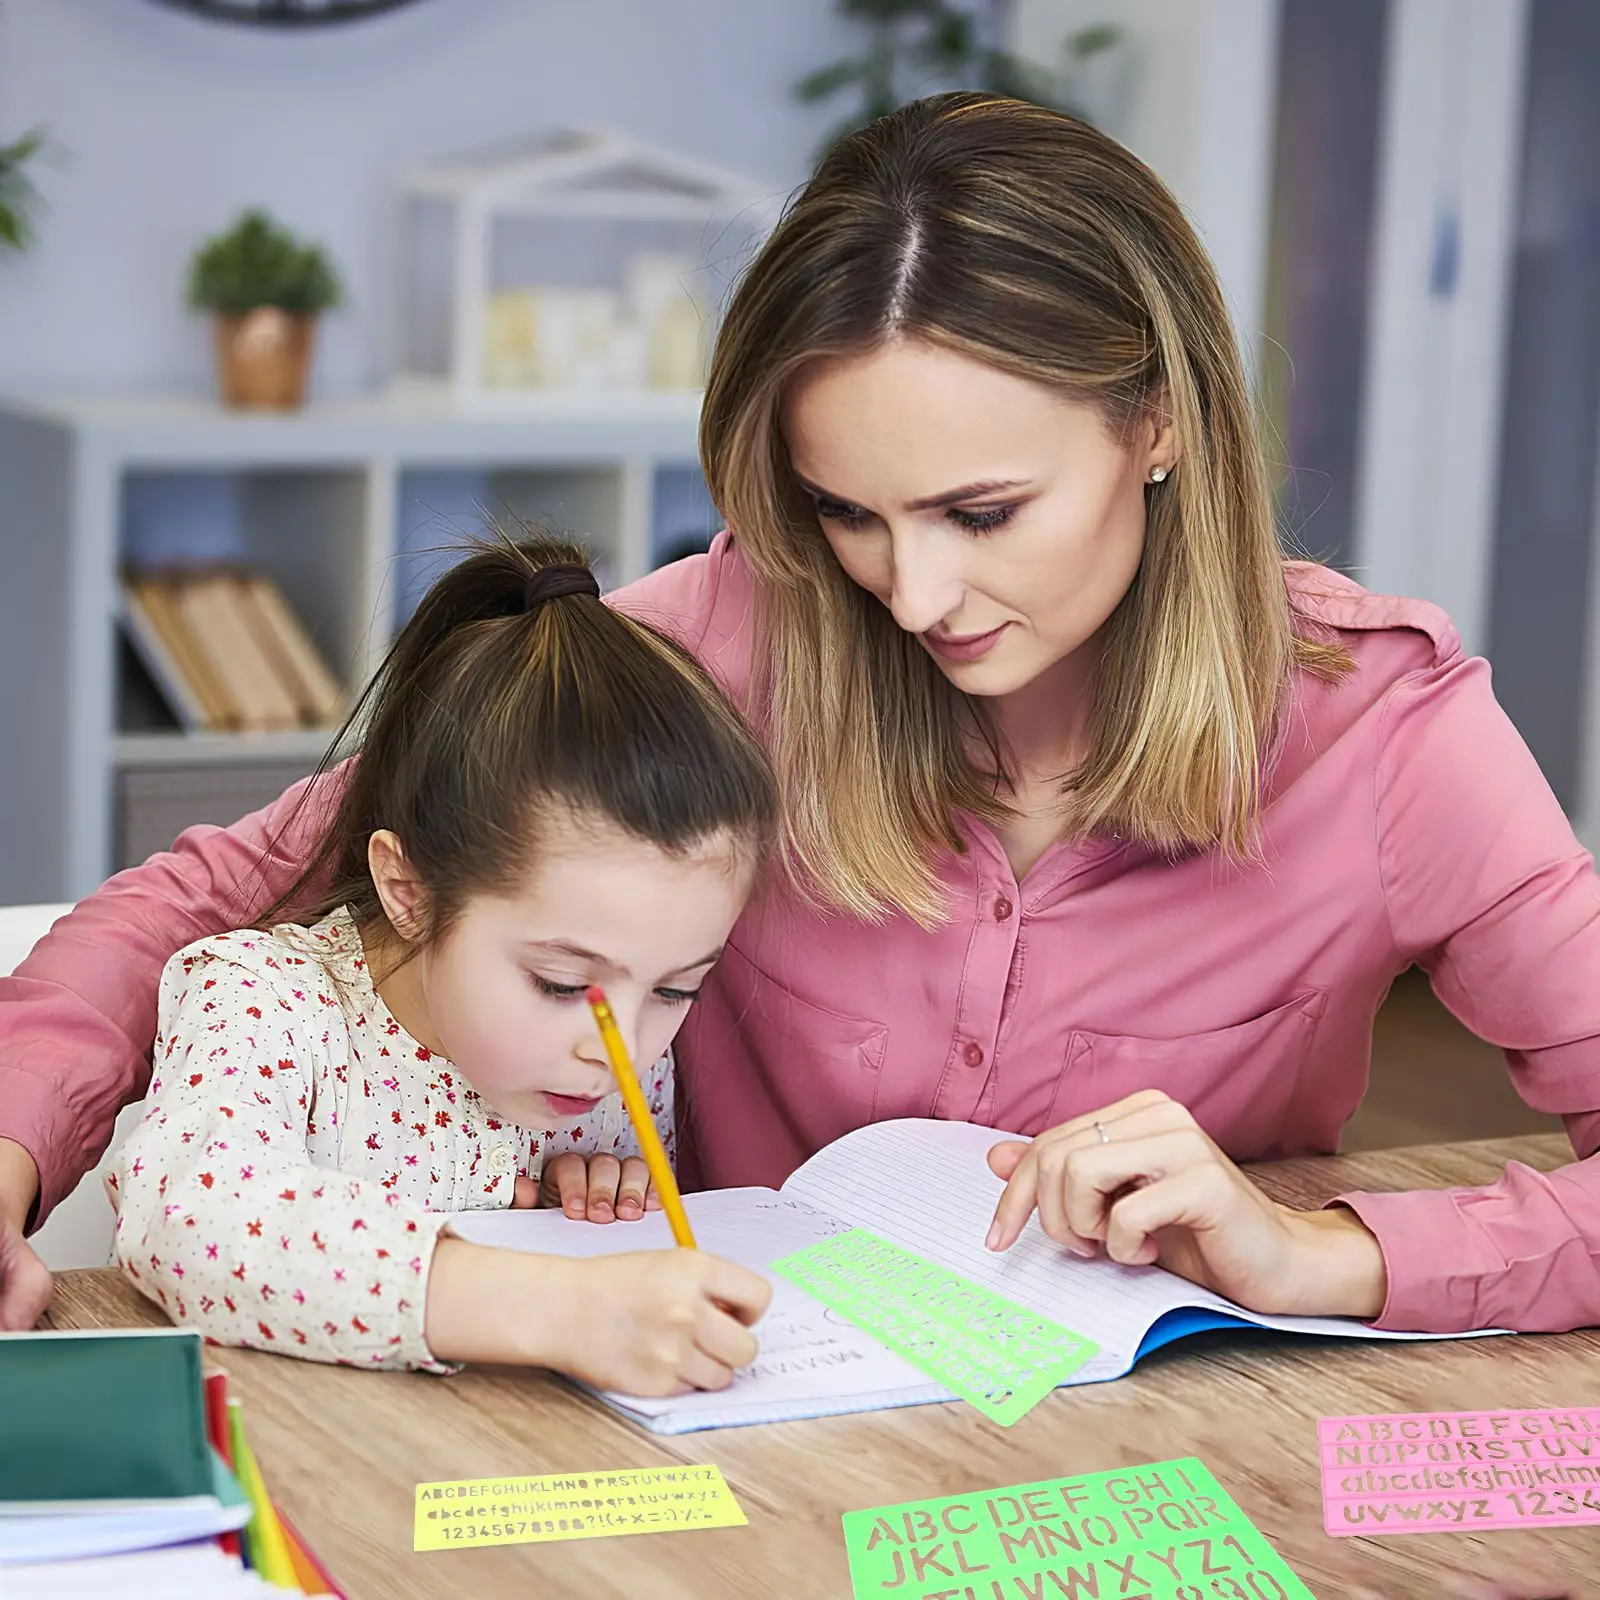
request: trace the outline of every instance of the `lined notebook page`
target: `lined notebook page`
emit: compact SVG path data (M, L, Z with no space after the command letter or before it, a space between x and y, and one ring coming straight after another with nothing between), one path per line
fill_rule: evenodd
M1006 1134L964 1123L910 1119L872 1124L854 1131L820 1152L789 1178L783 1192L839 1219L871 1231L990 1288L1096 1342L1102 1352L1079 1370L1074 1382L1088 1382L1121 1374L1130 1368L1146 1334L1165 1314L1187 1308L1204 1309L1283 1331L1365 1337L1416 1337L1374 1334L1366 1325L1342 1319L1261 1316L1156 1267L1124 1267L1103 1258L1084 1261L1047 1238L1032 1217L1016 1243L1002 1255L987 1251L983 1242L1004 1184L986 1166L986 1152Z
M902 1120L859 1128L815 1156L787 1180L782 1193L757 1188L712 1191L684 1197L700 1248L765 1273L774 1284L774 1302L759 1327L760 1355L725 1391L653 1400L605 1393L605 1402L655 1432L672 1433L915 1404L952 1398L947 1391L767 1267L774 1260L852 1227L865 1228L1016 1301L1097 1343L1101 1352L1072 1376L1072 1384L1105 1381L1129 1370L1149 1330L1167 1314L1194 1307L1282 1331L1402 1339L1417 1335L1379 1334L1348 1320L1257 1316L1158 1268L1126 1268L1102 1259L1082 1261L1047 1239L1033 1219L1010 1251L994 1255L982 1246L1002 1184L986 1167L986 1152L1003 1135L989 1128L934 1120ZM671 1233L663 1215L603 1226L566 1219L558 1210L466 1212L452 1218L454 1231L475 1242L578 1258L671 1247Z
M917 1370L786 1280L765 1272L769 1262L845 1230L850 1225L821 1214L799 1200L762 1188L692 1193L684 1201L700 1249L763 1272L774 1285L774 1298L758 1329L759 1355L724 1391L653 1399L606 1394L608 1403L658 1432L674 1432L888 1407L950 1397ZM567 1219L557 1209L459 1213L452 1220L453 1231L477 1243L583 1258L673 1247L665 1216L655 1212L636 1222L601 1225Z

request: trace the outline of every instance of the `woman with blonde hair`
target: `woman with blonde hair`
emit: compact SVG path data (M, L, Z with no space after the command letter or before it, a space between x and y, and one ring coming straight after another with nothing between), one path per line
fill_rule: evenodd
M785 868L743 914L677 1043L683 1165L704 1184L776 1183L810 1152L865 1121L908 1116L966 1119L1034 1139L998 1139L989 1161L1006 1183L989 1244L1006 1248L1030 1212L1069 1250L1167 1266L1261 1311L1344 1314L1411 1329L1563 1328L1600 1321L1600 1169L1586 1159L1550 1175L1515 1166L1482 1190L1347 1195L1325 1211L1296 1212L1266 1199L1235 1162L1333 1149L1366 1084L1373 1017L1394 976L1416 961L1461 1020L1504 1049L1523 1097L1565 1117L1580 1158L1600 1145L1600 896L1593 871L1534 762L1441 612L1282 557L1242 366L1212 267L1171 195L1127 150L1069 117L1013 101L963 93L915 103L839 142L791 207L734 294L713 361L701 428L707 480L731 533L613 598L683 642L735 697L768 747L783 787ZM237 920L232 895L260 860L263 905L295 878L309 835L291 796L224 833L202 829L84 903L0 992L1 1192L13 1223L46 1213L105 1146L117 1106L143 1091L160 965L181 944ZM10 1284L30 1282L14 1228L0 1240Z

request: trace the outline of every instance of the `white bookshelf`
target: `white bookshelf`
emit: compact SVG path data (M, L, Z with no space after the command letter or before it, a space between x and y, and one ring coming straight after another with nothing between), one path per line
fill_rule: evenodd
M252 733L184 732L152 732L114 733L112 740L112 762L118 768L200 767L236 764L243 761L315 765L330 742L331 730L299 729L290 731Z
M538 518L585 540L617 583L649 571L660 536L678 531L653 525L666 483L680 492L695 464L699 396L668 392L530 394L503 413L462 414L437 387L421 386L276 414L230 412L206 401L180 397L0 398L0 875L0 904L71 899L89 893L120 863L120 816L134 787L166 794L181 812L186 773L230 813L190 820L230 821L315 766L329 737L318 729L276 734L195 734L125 725L116 577L129 556L135 510L189 482L222 486L232 513L226 534L233 557L260 565L277 579L331 665L354 690L364 683L394 633L404 598L426 576L415 536L425 486L456 475L490 513ZM471 508L452 505L439 532L439 544L470 530Z

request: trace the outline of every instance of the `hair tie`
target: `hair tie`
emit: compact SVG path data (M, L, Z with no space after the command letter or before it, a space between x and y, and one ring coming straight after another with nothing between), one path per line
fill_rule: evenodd
M574 563L557 563L542 567L528 578L524 591L523 612L532 612L545 602L576 594L582 594L597 598L602 594L599 584L590 568Z

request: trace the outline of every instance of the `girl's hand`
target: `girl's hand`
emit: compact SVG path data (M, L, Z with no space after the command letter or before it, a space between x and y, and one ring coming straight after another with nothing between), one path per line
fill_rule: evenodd
M561 1345L550 1365L595 1386L640 1396L665 1396L694 1389L717 1390L726 1387L736 1369L749 1363L758 1351L751 1329L768 1307L773 1289L765 1278L741 1266L688 1249L676 1248L573 1262L569 1303L563 1308Z
M544 1163L534 1204L560 1207L568 1218L602 1223L637 1220L648 1210L660 1210L660 1201L649 1182L648 1169L641 1157L630 1156L621 1160L610 1154L585 1155L568 1151ZM521 1186L532 1181L518 1178L518 1197L528 1192Z
M753 1359L758 1346L749 1328L765 1313L773 1291L765 1277L719 1258L680 1248L587 1259L570 1259L476 1245L443 1229L436 1240L428 1273L424 1337L437 1361L546 1367L596 1385L646 1397L727 1386L735 1369Z
M1159 1091L1147 1090L1048 1130L1031 1142L998 1142L987 1155L990 1169L1007 1181L986 1244L995 1251L1010 1247L1036 1208L1044 1233L1078 1255L1093 1258L1102 1248L1113 1261L1129 1265L1158 1264L1258 1312L1378 1317L1386 1298L1386 1268L1375 1236L1346 1208L1302 1213L1280 1205L1263 1194L1198 1126L1189 1111Z

